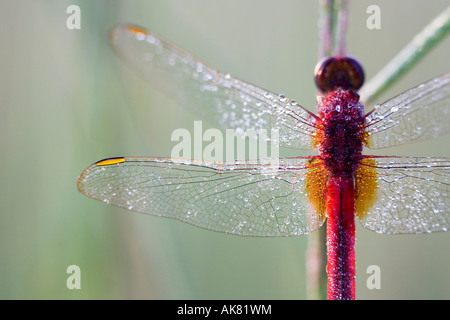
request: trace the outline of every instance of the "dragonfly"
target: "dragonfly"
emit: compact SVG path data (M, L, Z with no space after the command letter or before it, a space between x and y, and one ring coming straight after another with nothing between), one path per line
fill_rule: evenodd
M311 150L311 156L279 157L275 170L268 170L267 164L244 160L223 162L157 157L117 157L100 160L83 171L77 181L78 190L86 196L136 212L176 219L206 229L244 236L275 237L304 235L315 231L327 221L327 249L328 299L355 299L355 217L366 228L378 233L393 234L409 234L447 231L450 226L450 158L363 155L363 148L380 149L434 138L450 132L450 72L403 92L365 113L357 92L364 80L362 67L355 58L342 56L326 58L318 63L315 72L316 85L320 91L316 115L283 94L277 94L224 73L142 27L126 24L112 28L110 42L118 54L156 87L190 110L215 116L221 128L260 129L277 129L279 134L278 142L281 147Z

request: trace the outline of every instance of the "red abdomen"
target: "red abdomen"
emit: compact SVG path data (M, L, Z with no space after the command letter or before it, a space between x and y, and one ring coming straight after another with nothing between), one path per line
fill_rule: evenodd
M355 299L355 274L356 270L355 263L355 221L354 217L355 211L354 181L353 177L346 174L332 175L329 179L327 185L327 199L326 203L327 221L327 252L328 260L327 264L328 282L328 291L327 295L329 300L346 300Z
M327 171L327 185L325 198L326 204L325 211L327 218L327 247L328 299L355 299L355 226L354 222L355 212L355 182L356 172L362 159L362 152L364 137L364 110L357 93L353 90L345 90L339 89L329 93L319 104L319 115L320 119L316 143L320 152L320 157Z

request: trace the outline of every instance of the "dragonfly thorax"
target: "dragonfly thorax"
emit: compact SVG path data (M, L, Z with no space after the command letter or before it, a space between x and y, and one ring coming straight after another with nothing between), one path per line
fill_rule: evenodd
M354 173L361 159L362 154L364 131L364 107L359 101L359 95L353 90L345 90L340 89L330 92L318 105L318 114L320 118L320 123L318 131L322 131L318 134L319 140L317 143L322 159L329 170L333 172L340 172L345 171Z

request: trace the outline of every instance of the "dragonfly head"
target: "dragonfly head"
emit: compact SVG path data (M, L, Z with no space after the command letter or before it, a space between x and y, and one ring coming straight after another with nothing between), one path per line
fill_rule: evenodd
M347 90L351 89L356 91L364 84L364 72L360 63L357 59L347 56L339 56L335 57L326 57L320 60L316 65L314 72L315 83L318 89L323 93L327 93L339 89Z

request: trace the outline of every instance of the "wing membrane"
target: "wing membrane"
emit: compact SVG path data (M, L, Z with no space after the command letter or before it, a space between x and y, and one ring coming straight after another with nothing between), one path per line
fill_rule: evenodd
M450 72L440 77L431 80L416 87L412 88L376 107L367 117L367 131L371 137L370 148L381 148L404 144L437 137L450 131Z
M377 180L378 188L377 201L372 209L361 219L361 223L368 229L381 233L422 233L440 231L447 231L450 227L450 158L424 158L402 157L383 157L376 158L378 175Z
M305 234L317 229L324 222L324 217L320 217L308 203L306 198L304 169L308 159L298 158L280 158L280 165L275 167L252 164L247 162L222 164L160 158L137 158L127 157L118 162L107 160L99 162L87 168L78 179L78 188L84 195L121 207L138 212L177 219L206 229L248 236L285 236Z
M117 53L121 56L156 87L167 94L181 104L200 115L207 115L218 120L224 129L238 129L243 132L249 129L257 131L263 129L269 132L272 128L279 130L279 141L281 146L305 149L312 149L311 137L315 124L310 113L294 101L282 95L278 95L219 71L203 62L194 56L142 28L130 25L122 25L113 29L111 33L111 42Z

